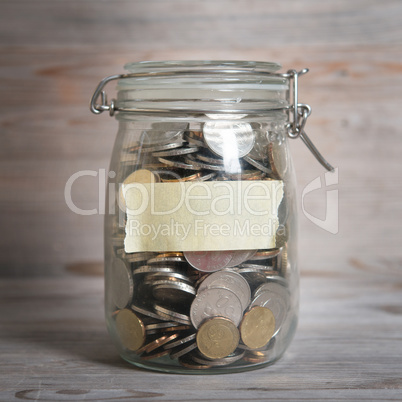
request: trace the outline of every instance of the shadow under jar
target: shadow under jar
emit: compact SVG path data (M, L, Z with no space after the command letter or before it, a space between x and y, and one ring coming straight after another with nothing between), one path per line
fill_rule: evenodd
M109 77L118 80L117 99L108 105L104 95L102 105L96 105L97 111L108 110L115 113L119 126L110 166L105 225L105 304L107 325L113 341L122 357L133 365L160 371L182 373L220 373L244 371L271 364L281 357L293 338L297 324L299 293L296 251L297 226L294 172L288 146L288 130L292 104L290 100L292 76L278 73L280 66L274 63L244 62L183 61L179 62L142 62L125 65L129 74Z

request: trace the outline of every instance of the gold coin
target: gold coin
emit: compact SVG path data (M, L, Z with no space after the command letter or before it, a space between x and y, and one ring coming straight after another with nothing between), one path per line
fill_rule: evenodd
M272 337L275 331L275 318L271 310L265 307L255 306L245 314L240 325L241 339L245 345L252 349L257 349L266 345Z
M232 321L226 318L220 317L214 317L204 322L200 327L197 333L196 340L199 351L207 358L212 359L219 359L227 356L234 352L238 345L239 344L240 336L238 329Z
M125 189L131 184L136 183L154 183L159 181L159 177L149 170L145 169L141 169L135 171L128 176L124 181L120 187L119 196L119 206L122 211L126 212L126 205L124 193Z
M270 142L268 148L268 155L271 169L276 179L282 180L285 175L287 170L288 160L287 149L286 144L281 144L277 142Z
M117 313L115 322L116 326L116 331L120 339L122 345L127 349L131 351L135 351L140 348L143 344L145 340L145 327L141 319L138 318L136 314L132 311L128 309L123 309Z
M259 260L271 258L275 257L279 255L281 251L281 248L275 248L273 249L260 250L251 258L249 259L252 260Z

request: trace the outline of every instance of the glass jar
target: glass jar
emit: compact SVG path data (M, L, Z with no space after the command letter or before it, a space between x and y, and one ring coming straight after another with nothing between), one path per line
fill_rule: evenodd
M306 105L297 104L297 78L302 72L277 73L281 66L275 63L245 62L182 61L178 62L142 62L125 65L129 73L109 77L102 81L95 92L91 107L96 114L106 110L116 115L119 126L110 166L105 227L105 306L107 326L113 341L122 357L134 365L160 371L182 373L215 373L244 371L271 364L281 357L293 338L297 324L299 297L297 259L297 225L294 169L288 147L288 137L304 126ZM119 79L117 99L108 104L103 88L108 81ZM95 103L101 94L102 104Z

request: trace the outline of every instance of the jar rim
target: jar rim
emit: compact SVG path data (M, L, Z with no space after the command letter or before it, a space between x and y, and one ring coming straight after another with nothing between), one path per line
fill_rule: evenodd
M249 71L250 73L254 72L259 73L273 73L277 71L282 67L279 63L273 62L256 61L234 60L167 60L163 61L149 61L131 62L124 65L124 68L130 72L134 73L146 70L148 72L153 71L174 70L178 71L183 70L192 70L201 69L205 70L212 69L222 70L237 69Z

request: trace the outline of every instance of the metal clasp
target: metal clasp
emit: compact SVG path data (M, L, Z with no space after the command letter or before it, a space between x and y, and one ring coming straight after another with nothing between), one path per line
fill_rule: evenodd
M293 119L287 126L288 136L293 139L300 137L304 143L310 150L321 165L329 171L333 171L335 169L326 160L318 150L306 134L305 129L306 122L312 111L311 107L306 104L298 103L298 77L308 72L308 69L304 69L299 72L295 70L290 70L285 74L283 76L293 81L293 104L289 111L293 113Z

